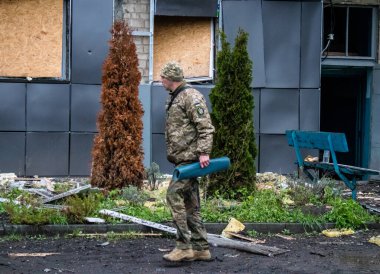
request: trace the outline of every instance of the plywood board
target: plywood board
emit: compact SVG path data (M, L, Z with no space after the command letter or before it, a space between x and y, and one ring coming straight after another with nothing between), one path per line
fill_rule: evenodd
M209 76L210 66L211 42L211 18L177 17L155 16L154 39L154 55L153 78L155 81L160 80L160 70L167 62L173 60L179 62L182 66L184 70L184 74L186 78L193 77Z
M0 0L0 77L61 77L62 73L62 44L63 10L63 0Z

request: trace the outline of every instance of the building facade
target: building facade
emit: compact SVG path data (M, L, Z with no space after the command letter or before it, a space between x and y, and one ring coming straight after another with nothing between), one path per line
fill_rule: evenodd
M33 32L32 40L39 36L61 31L60 42L47 47L26 44L32 57L43 51L57 57L51 70L38 60L29 65L15 69L20 54L14 56L11 49L0 54L0 162L0 172L13 172L21 176L86 176L90 175L92 140L97 131L96 124L101 86L102 63L107 55L112 20L127 20L133 31L142 77L140 97L144 107L144 165L149 166L151 162L159 163L162 172L170 173L174 168L166 159L164 136L164 103L168 95L159 82L159 68L168 60L177 60L184 66L186 78L208 98L215 76L215 56L219 47L218 30L222 29L232 45L239 27L249 33L249 53L253 62L252 92L255 99L254 120L257 145L259 152L256 162L258 172L291 173L295 171L295 153L287 144L284 130L291 129L346 132L350 153L338 156L341 163L380 169L380 68L378 64L378 11L379 1L277 1L255 0L248 1L218 0L203 1L199 0L47 0L39 1L40 5L57 5L51 7L62 20L57 23L48 21ZM10 33L5 41L14 40L16 47L23 43L17 39L21 34ZM15 24L12 16L7 19L4 30ZM25 16L36 8L25 3ZM3 43L0 47L10 49L12 45ZM15 11L9 5L0 10ZM13 16L22 19L22 13ZM22 52L26 49L19 47L17 51ZM58 49L62 50L57 53L50 49ZM40 13L48 7L42 6Z

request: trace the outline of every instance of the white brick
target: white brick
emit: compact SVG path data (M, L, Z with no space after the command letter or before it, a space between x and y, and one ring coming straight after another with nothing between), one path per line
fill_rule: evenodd
M149 58L148 54L144 53L140 53L142 54L139 54L139 59L144 60L148 60Z

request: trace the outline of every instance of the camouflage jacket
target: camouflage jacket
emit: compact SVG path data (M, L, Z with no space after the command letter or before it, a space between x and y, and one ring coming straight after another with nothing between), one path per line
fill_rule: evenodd
M201 93L190 86L187 86L187 88L179 93L175 98L170 108L168 108L171 97L169 97L166 103L166 128L165 133L167 149L167 156L168 160L176 165L180 163L198 161L200 154L210 154L212 146L214 127L213 127L206 103L205 99Z

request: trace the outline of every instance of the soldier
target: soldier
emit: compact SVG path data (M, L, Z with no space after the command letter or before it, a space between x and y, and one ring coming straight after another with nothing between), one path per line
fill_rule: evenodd
M169 91L170 96L166 104L166 130L165 134L167 149L167 159L176 166L197 162L203 168L209 165L209 155L211 152L214 128L211 122L205 99L202 94L184 81L183 71L177 62L169 62L161 69L161 79L163 86ZM171 261L198 260L210 260L211 256L207 239L207 233L200 217L200 204L198 180L195 178L172 182L171 180L167 192L167 202L171 211L174 223L177 229L176 246L170 253L164 255L164 259Z

